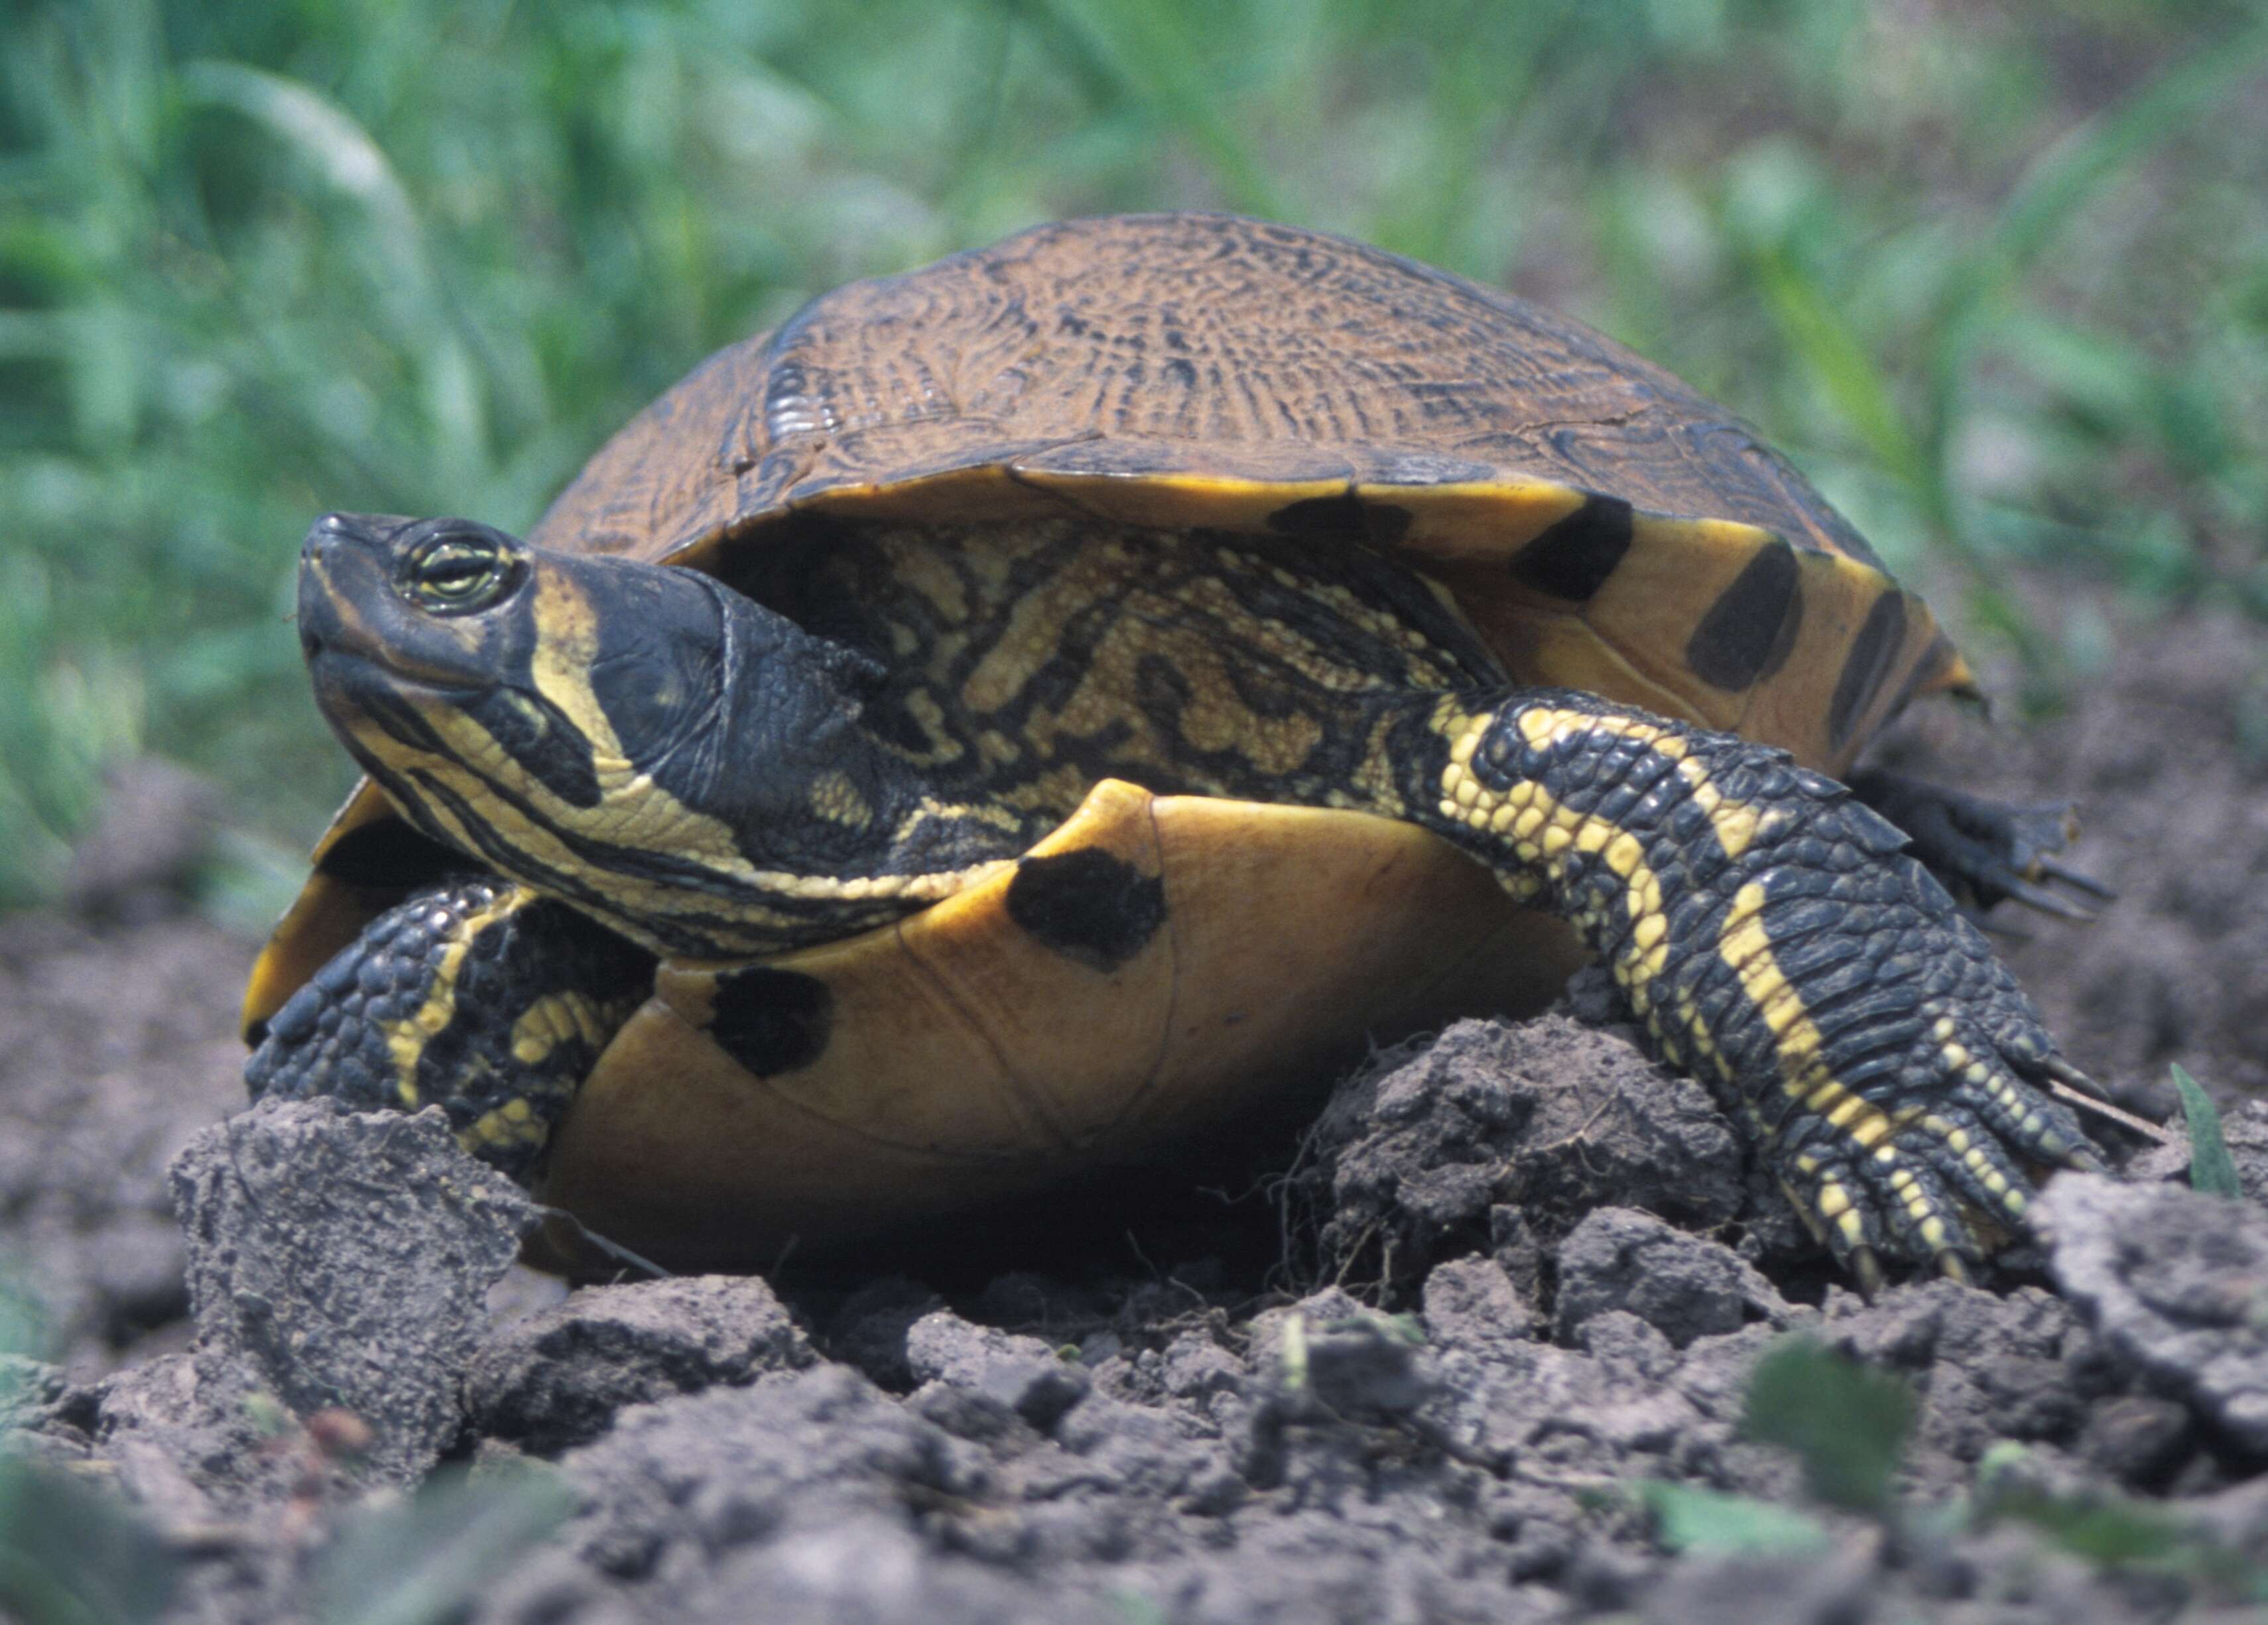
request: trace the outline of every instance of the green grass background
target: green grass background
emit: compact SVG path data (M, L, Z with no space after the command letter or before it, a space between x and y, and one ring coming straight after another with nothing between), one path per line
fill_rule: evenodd
M0 903L52 895L71 838L99 812L105 766L145 751L192 764L225 791L236 911L269 908L350 771L313 715L286 619L298 537L320 511L454 511L523 527L608 430L701 357L847 277L903 268L1053 216L1118 209L1220 205L1352 233L1564 308L1637 346L1755 419L2047 702L2105 657L2100 617L2027 618L2006 589L2014 561L2047 561L2114 582L2139 606L2214 598L2268 612L2268 19L2228 0L19 0L0 11Z

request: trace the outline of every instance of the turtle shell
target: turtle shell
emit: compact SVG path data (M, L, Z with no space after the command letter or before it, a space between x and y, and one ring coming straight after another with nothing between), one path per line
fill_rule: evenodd
M817 298L780 327L714 355L604 445L528 535L541 546L624 555L725 573L805 512L914 521L1085 514L1112 522L1253 532L1384 552L1440 584L1518 682L1571 687L1779 746L1833 774L1911 696L1972 681L1930 614L1799 473L1721 408L1605 337L1510 297L1349 240L1231 217L1172 213L1073 221ZM695 1199L619 1197L690 1182L713 1205L776 1175L795 1190L693 1252L717 1262L823 1209L871 1220L876 1200L948 1206L999 1181L968 1166L1056 1165L1216 1105L1269 1048L1300 1064L1346 1037L1476 998L1530 1004L1575 959L1557 926L1517 918L1484 872L1420 832L1359 814L1165 798L1106 783L1056 837L1120 848L1182 832L1141 860L1176 899L1163 969L1137 953L1085 969L1014 930L996 889L981 886L891 929L768 963L767 973L823 984L828 1043L775 1073L715 1042L718 967L665 967L654 1002L617 1039L553 1146L553 1188L651 1243L690 1222ZM246 1004L248 1032L433 863L366 783L318 846L315 874L256 968ZM1239 931L1273 908L1270 942L1310 941L1315 953L1256 953ZM967 972L938 1015L936 962ZM1332 959L1363 967L1361 997L1333 979Z

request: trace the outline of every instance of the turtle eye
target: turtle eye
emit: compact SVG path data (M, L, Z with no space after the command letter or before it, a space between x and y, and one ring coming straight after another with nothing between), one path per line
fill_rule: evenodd
M404 595L421 608L443 614L469 613L483 608L497 601L518 578L517 563L494 539L474 533L453 532L435 536L416 549L405 562L401 585Z

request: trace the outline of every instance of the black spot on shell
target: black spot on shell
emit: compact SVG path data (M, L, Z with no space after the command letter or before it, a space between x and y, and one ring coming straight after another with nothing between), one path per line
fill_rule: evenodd
M452 870L467 868L466 861L399 818L389 817L357 827L345 834L325 852L314 866L319 873L350 886L408 891L427 884Z
M1942 630L1936 633L1920 659L1912 666L1886 716L1896 717L1922 687L1942 677L1957 658L1953 643Z
M1268 526L1275 533L1307 540L1366 542L1374 546L1389 547L1398 543L1409 530L1412 516L1408 509L1391 504L1366 501L1351 489L1333 496L1310 498L1292 502L1268 515Z
M1023 858L1006 893L1006 911L1016 924L1050 950L1103 974L1114 971L1144 949L1166 919L1163 882L1101 849L1088 848L1049 857Z
M739 1062L758 1077L770 1077L810 1065L824 1053L831 1034L833 996L825 983L808 975L761 966L720 975L714 992L710 1035Z
M1587 602L1614 572L1629 549L1633 535L1632 509L1624 499L1594 494L1581 506L1535 537L1510 562L1511 573L1521 585L1572 602Z
M1800 567L1791 544L1777 538L1756 554L1707 610L1690 639L1684 654L1689 666L1706 681L1727 691L1741 691L1778 669L1791 651L1802 614Z
M1831 697L1828 718L1830 745L1838 750L1846 743L1854 726L1866 713L1904 640L1907 614L1903 593L1890 590L1877 600L1857 634Z

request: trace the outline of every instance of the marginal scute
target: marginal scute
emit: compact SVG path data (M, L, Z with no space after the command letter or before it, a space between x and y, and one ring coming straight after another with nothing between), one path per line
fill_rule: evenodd
M1410 529L1413 517L1410 509L1396 504L1365 500L1351 489L1343 495L1304 499L1285 504L1268 516L1268 526L1277 533L1306 539L1364 542L1388 548L1401 540Z
M1800 572L1793 548L1782 539L1762 548L1708 609L1686 644L1685 660L1697 674L1718 688L1736 692L1776 672L1792 650L1802 614Z
M1632 504L1621 498L1593 493L1576 511L1543 531L1511 559L1510 572L1522 585L1572 603L1584 603L1600 590L1629 550L1634 532Z
M1005 909L1015 924L1044 945L1103 974L1116 970L1145 949L1165 921L1167 911L1163 881L1100 848L1085 848L1057 855L1023 858L1005 895Z
M1973 674L1947 634L1939 629L1911 670L1885 714L1890 717L1899 715L1909 702L1919 694L1949 689L1974 701L1980 695Z
M825 1052L832 1033L833 997L826 984L813 976L759 965L719 975L715 986L710 1037L756 1077L770 1077L809 1066Z
M1904 643L1908 619L1904 595L1896 591L1885 592L1874 605L1853 640L1830 703L1828 721L1830 739L1838 749L1849 739L1855 725L1867 712Z

